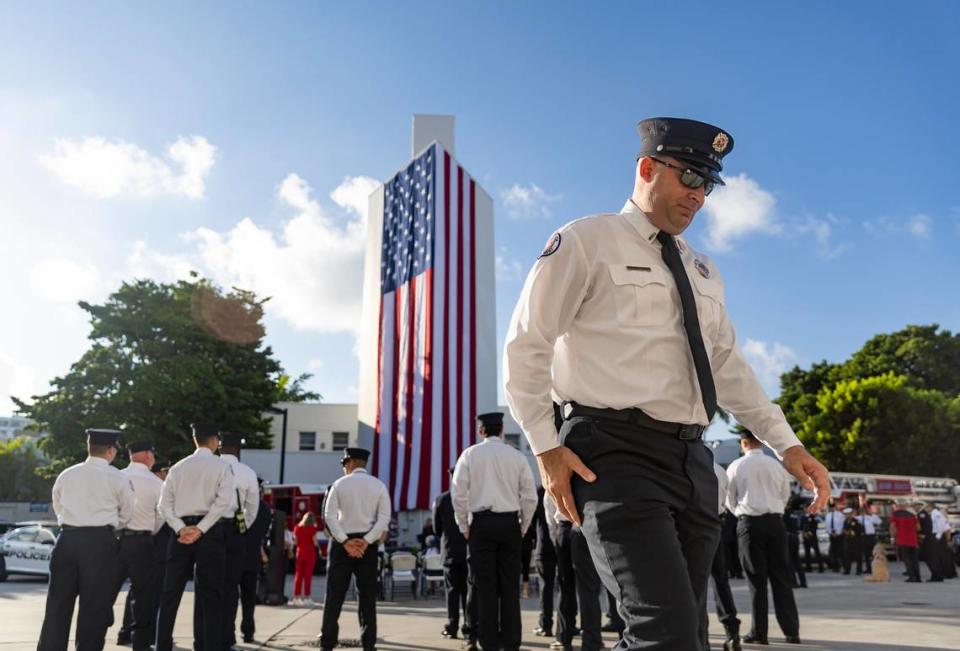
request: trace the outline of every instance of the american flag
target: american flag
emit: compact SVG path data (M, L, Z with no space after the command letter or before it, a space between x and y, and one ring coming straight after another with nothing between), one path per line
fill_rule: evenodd
M475 252L476 183L441 146L434 144L385 184L380 286L381 290L378 349L378 398L373 450L375 474L388 486L396 510L429 509L434 498L448 487L448 472L464 449L475 442L474 423L476 412L476 275Z

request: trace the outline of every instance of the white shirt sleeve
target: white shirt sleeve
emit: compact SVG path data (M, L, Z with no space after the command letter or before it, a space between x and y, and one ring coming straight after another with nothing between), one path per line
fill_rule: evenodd
M462 454L456 465L451 483L451 497L454 509L456 522L461 532L466 533L469 527L469 498L470 482L468 460L465 454Z
M119 476L118 484L119 518L119 522L118 527L121 529L125 528L133 516L136 500L135 493L130 481L127 477L118 472Z
M177 533L186 526L182 519L175 516L175 502L173 486L174 478L169 475L162 488L158 508L161 516L174 532Z
M56 479L52 488L51 496L52 500L52 505L54 512L59 518L62 514L61 491L61 479L60 481L61 473Z
M737 465L735 461L728 467L727 472L728 484L726 496L726 508L731 514L735 514L735 509L739 499L736 480L735 478Z
M259 505L259 488L256 482L256 478L248 475L248 484L246 488L246 493L243 506L248 527L252 526L258 513ZM250 481L252 478L252 484Z
M335 486L331 486L324 503L324 521L332 537L338 542L342 544L347 541L347 536L339 520L339 500Z
M232 511L236 498L234 491L234 477L232 467L223 462L220 473L214 503L208 512L196 526L205 534L215 524L222 518L232 517Z
M532 521L538 502L535 483L531 470L526 458L522 458L518 461L522 466L519 481L521 512L521 536L526 533Z
M589 286L589 262L577 234L568 228L556 234L562 238L555 252L537 260L527 278L507 332L503 356L504 391L511 413L523 431L534 454L540 454L560 445L553 417L553 407L551 393L554 344L570 327Z
M391 508L390 498L385 486L381 485L381 491L378 499L377 514L377 519L374 525L364 538L370 545L378 541L383 533L388 529L390 520Z

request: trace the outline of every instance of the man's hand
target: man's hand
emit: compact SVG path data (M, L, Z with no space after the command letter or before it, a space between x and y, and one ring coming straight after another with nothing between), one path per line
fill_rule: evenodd
M178 540L181 544L193 544L202 536L202 532L197 526L186 526L179 531Z
M368 545L364 539L360 538L351 538L344 545L345 550L347 551L348 555L354 558L362 558Z
M587 482L595 481L596 475L586 467L579 457L571 450L564 446L559 446L538 455L537 460L544 488L551 496L557 505L559 513L577 525L581 526L581 519L574 503L571 487L570 480L574 472Z
M798 480L803 488L814 492L814 499L805 511L809 514L816 513L826 507L830 492L830 482L828 470L802 446L798 445L790 448L783 455L783 467Z

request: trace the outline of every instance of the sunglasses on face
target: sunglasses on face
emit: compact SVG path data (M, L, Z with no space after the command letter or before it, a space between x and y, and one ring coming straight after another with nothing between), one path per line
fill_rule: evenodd
M690 168L681 167L651 156L650 158L656 162L673 169L680 171L680 182L686 187L692 189L697 189L703 186L705 196L710 195L715 186L715 182L708 180L698 172Z

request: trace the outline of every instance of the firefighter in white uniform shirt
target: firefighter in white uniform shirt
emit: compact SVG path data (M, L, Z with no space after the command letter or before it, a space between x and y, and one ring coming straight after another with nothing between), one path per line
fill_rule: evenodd
M391 508L390 498L386 486L378 479L368 474L365 468L371 452L361 448L346 448L341 462L345 475L333 483L328 491L323 508L324 521L331 535L322 628L318 643L321 649L329 651L335 648L339 641L339 617L352 575L356 579L361 640L363 651L374 651L377 635L376 611L378 551L381 536L386 533L390 522Z
M717 485L710 454L699 441L720 405L755 432L784 459L785 466L808 488L818 487L814 505L821 508L829 492L828 471L801 446L778 406L770 402L740 350L725 308L724 286L716 265L680 238L720 177L721 159L733 149L733 140L727 132L705 123L677 118L652 118L639 123L643 145L637 158L634 193L619 213L598 214L569 223L553 234L528 276L507 333L504 355L504 386L508 405L536 453L544 485L565 514L582 525L603 582L617 600L626 624L621 648L690 651L703 647L704 634L697 630L719 529L716 513ZM559 432L554 421L554 408L564 419Z
M37 651L67 651L70 625L77 599L80 603L76 629L76 651L98 651L104 648L106 631L112 619L112 600L115 596L115 580L119 569L116 531L126 526L133 514L135 498L130 481L111 463L117 455L118 430L88 429L87 434L88 458L83 462L70 467L60 473L52 488L52 505L62 530L54 548L50 562L50 578L44 618Z
M134 651L148 650L155 641L155 623L158 603L157 576L162 570L162 566L157 560L154 547L154 536L159 530L162 524L158 509L158 505L163 483L150 469L155 462L154 444L146 439L128 444L127 448L130 459L129 465L120 472L129 479L135 494L135 506L133 516L125 528L120 531L120 571L117 591L125 578L130 578L130 588L125 602L123 626L118 636L118 644L132 644Z
M451 493L457 524L467 540L476 600L478 623L471 632L468 648L476 648L477 642L484 651L517 651L521 642L521 629L519 584L521 568L521 539L532 521L537 503L536 489L531 469L524 455L504 442L501 436L503 429L503 414L498 412L477 415L479 434L483 441L464 450L456 464L451 485Z

